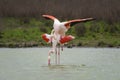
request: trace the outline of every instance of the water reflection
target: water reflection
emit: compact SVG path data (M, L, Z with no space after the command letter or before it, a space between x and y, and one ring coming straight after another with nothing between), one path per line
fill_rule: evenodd
M88 65L82 64L80 65L54 65L42 66L44 68L48 68L50 70L73 70L78 69L76 70L82 69L80 70L87 68L85 69L90 68L92 68L87 66Z

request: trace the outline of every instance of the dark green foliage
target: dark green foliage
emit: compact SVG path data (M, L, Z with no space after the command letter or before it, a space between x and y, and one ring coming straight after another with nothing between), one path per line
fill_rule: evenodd
M3 34L4 33L0 32L0 39L3 38Z
M47 29L44 27L40 27L40 31L46 33L47 33Z
M86 32L86 26L85 28L84 24L79 25L81 26L76 26L75 28L75 32L77 36L84 36Z
M93 23L90 27L90 31L92 32L99 33L100 28L97 24Z
M102 47L106 45L107 44L103 41L98 42L98 45L96 46L102 46Z

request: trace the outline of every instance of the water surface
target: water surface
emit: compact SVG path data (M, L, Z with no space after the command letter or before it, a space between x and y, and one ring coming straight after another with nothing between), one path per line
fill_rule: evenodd
M48 54L47 54L50 48L0 48L0 80L120 80L120 49L118 48L73 48L71 49L65 48L63 52L61 52L61 64L59 65L55 65L54 57L54 53L51 57L53 58L52 61L51 66L48 66L47 63L47 58Z

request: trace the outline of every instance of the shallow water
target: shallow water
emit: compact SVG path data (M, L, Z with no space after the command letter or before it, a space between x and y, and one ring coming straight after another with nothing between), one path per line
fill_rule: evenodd
M50 48L0 48L0 80L120 80L120 49L118 48L71 48L73 49L64 48L64 50L65 51L61 52L61 61L60 65L55 65L54 55L50 56L53 58L52 61L51 66L48 66L47 63L47 56L48 56L47 52L48 52Z

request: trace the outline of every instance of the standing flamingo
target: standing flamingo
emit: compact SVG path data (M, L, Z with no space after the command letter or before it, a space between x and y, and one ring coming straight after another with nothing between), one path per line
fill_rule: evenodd
M53 27L53 31L52 29L51 34L43 34L42 37L47 43L52 43L52 48L53 49L49 50L48 55L48 65L50 65L51 57L50 58L51 54L52 53L56 53L56 57L55 61L57 65L57 63L60 64L60 49L60 45L59 48L57 48L57 44L61 45L61 46L65 44L64 43L68 42L74 39L75 37L71 35L65 35L65 34L68 30L70 27L71 26L72 26L77 23L91 20L94 18L79 19L72 20L63 22L61 22L56 18L54 16L48 15L42 15L44 18L53 20L54 22Z

